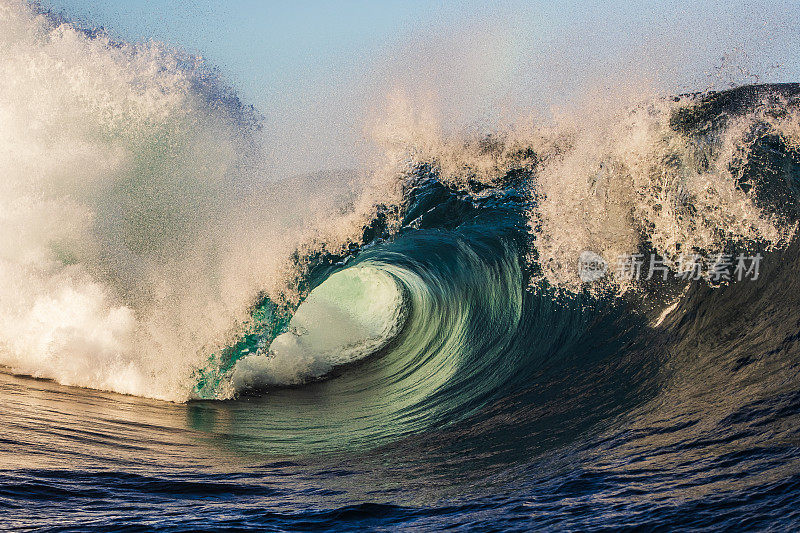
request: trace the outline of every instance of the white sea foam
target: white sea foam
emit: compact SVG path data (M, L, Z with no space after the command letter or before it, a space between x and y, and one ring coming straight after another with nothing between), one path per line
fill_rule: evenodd
M316 184L297 180L273 183L256 163L261 156L258 137L248 123L247 111L229 104L225 87L196 60L153 43L136 45L110 42L105 35L93 37L32 10L25 2L0 1L0 301L0 364L14 371L72 384L173 400L188 399L192 387L191 374L214 350L227 344L260 291L281 291L289 256L301 241L312 242L315 226L340 227L343 235L358 225L352 217L337 226L329 215L344 195L329 181Z
M699 253L712 258L731 242L758 242L769 248L786 244L794 236L795 226L757 204L758 185L746 191L738 184L754 138L754 127L780 135L789 146L798 146L798 109L781 98L769 98L738 118L730 118L718 132L706 135L683 133L672 127L671 119L677 110L697 104L697 97L667 98L655 91L638 91L637 95L595 94L592 99L546 119L526 119L485 136L445 135L432 113L422 112L399 95L388 108L395 118L376 131L393 157L428 164L453 186L464 187L469 179L492 184L516 168L529 172L534 205L529 216L542 276L550 285L574 292L586 287L579 278L578 263L582 252L591 251L610 261L609 280L619 291L631 288L627 279L614 278L614 263L618 257L636 253L644 243L668 261L676 263L681 254Z
M246 357L238 361L231 374L231 383L235 391L273 385L299 384L325 375L335 367L362 359L383 347L397 334L404 321L405 313L403 290L393 276L380 269L367 266L358 266L335 273L309 294L292 317L287 332L277 336L265 352Z
M155 44L112 43L105 35L92 36L39 14L23 1L0 0L0 366L69 384L179 401L190 398L194 372L218 349L231 343L260 292L298 300L302 295L286 283L298 274L290 256L324 248L335 253L357 239L378 204L401 207L403 182L413 163L430 162L452 186L461 187L471 178L492 184L513 168L535 169L534 193L539 200L530 214L543 274L551 284L570 290L578 289L577 258L587 249L609 258L634 250L644 241L670 259L679 247L717 251L728 239L759 239L775 245L789 238L792 229L756 206L753 195L738 188L730 163L746 153L745 133L756 116L734 121L708 145L669 129L669 114L676 104L655 93L597 98L593 105L572 108L550 120L523 120L488 137L446 135L431 110L392 92L389 108L371 129L386 155L352 195L341 179L271 181L257 162L265 152L243 109L230 105L229 93L198 60ZM321 375L334 366L362 356L390 338L394 304L377 297L380 307L366 307L376 321L356 317L349 330L341 313L310 300L294 320L307 334L288 333L277 340L270 358L248 358L235 370L235 379L250 383L294 383ZM798 120L792 115L768 120L791 145L798 146Z

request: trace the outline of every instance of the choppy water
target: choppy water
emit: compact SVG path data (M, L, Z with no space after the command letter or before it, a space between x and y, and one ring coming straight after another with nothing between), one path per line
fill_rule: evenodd
M195 60L154 46L114 43L13 2L0 5L0 170L0 365L0 527L11 529L166 529L360 530L461 528L471 530L674 528L794 530L800 523L800 419L798 242L794 235L800 179L800 85L748 86L722 93L659 97L525 131L500 131L490 137L447 139L421 129L387 143L387 165L354 185L330 175L274 182L263 178L255 152L258 117ZM616 258L639 253L671 264L665 280L629 280L616 269ZM691 265L706 273L722 253L731 257L731 281L677 279L687 256L704 258ZM587 251L609 262L608 273L592 284L581 281L578 260ZM736 279L734 258L762 256L758 274Z

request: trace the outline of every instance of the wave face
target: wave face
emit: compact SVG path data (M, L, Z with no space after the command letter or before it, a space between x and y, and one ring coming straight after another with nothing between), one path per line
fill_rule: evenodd
M128 468L104 432L122 431L151 466L166 469L158 479L89 477L109 490L97 513L157 490L192 495L198 476L226 494L268 498L315 511L256 516L221 498L231 526L308 523L360 526L367 519L426 527L479 524L489 516L497 527L531 525L577 529L662 526L681 518L692 526L736 525L746 507L751 527L799 525L793 506L800 477L798 457L800 250L796 236L800 179L800 84L745 86L723 92L602 102L540 124L525 124L480 137L448 136L404 107L376 134L386 150L386 163L354 184L333 176L270 181L261 165L260 118L198 60L158 46L120 44L14 2L0 4L0 363L8 372L90 389L81 392L35 381L41 409L18 398L25 382L4 374L2 393L39 425L12 424L15 415L0 411L8 442L38 465L29 433L59 422L66 433L96 429L88 456L47 437L77 465L91 457L113 470ZM67 478L49 464L9 475L3 497L26 499L25 482L57 487ZM746 257L760 257L759 270L741 278L707 276L726 258ZM618 257L655 257L665 269L639 280L616 268ZM581 277L582 256L608 266L596 280ZM192 472L198 456L240 477ZM147 419L128 420L104 405L110 398Z

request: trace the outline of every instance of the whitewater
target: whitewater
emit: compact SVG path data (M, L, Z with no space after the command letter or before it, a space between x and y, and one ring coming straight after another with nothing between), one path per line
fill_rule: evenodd
M358 185L355 193L326 194L310 183L270 181L258 160L257 111L246 107L201 61L155 44L114 43L104 34L93 35L16 3L3 6L2 118L3 308L0 314L1 364L18 373L55 379L61 383L177 401L191 398L194 374L207 356L226 347L242 333L250 308L265 294L277 301L303 299L304 293L293 285L305 257L319 251L336 253L363 240L359 232L384 208L396 219L403 208L403 188L413 167L430 163L450 186L463 188L469 179L491 185L514 169L536 173L527 193L538 198L529 216L542 276L554 285L575 292L581 289L573 264L584 249L614 257L645 242L664 257L675 260L681 247L715 253L732 239L786 243L793 230L741 190L731 165L747 155L750 131L771 112L768 104L714 132L713 144L674 132L670 121L674 111L687 103L653 96L608 108L583 109L547 124L524 124L486 138L446 139L429 117L419 116L397 95L391 105L393 117L376 136L386 150L386 163ZM788 143L797 143L798 123L795 113L766 121ZM320 370L274 370L289 384ZM296 356L273 357L270 365L297 365ZM288 211L292 189L305 205ZM275 375L261 381L281 382ZM320 362L327 369L337 361Z
M796 529L800 519L794 506L800 482L799 314L800 84L758 84L674 94L647 87L593 94L548 113L497 124L489 131L453 131L402 91L389 91L380 118L367 129L380 155L368 169L275 178L265 160L264 119L203 59L158 43L124 43L21 1L0 1L0 425L0 497L10 508L0 524L10 527L139 527L181 531L205 527L428 529L455 527L483 530L660 528ZM680 276L687 271L709 273L723 257L761 258L757 277ZM613 268L618 257L657 257L665 275L633 278ZM580 262L588 256L611 266L595 279L582 278Z

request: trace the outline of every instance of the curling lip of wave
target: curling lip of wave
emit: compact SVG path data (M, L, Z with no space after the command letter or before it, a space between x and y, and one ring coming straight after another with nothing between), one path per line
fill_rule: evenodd
M235 343L257 293L278 296L286 287L286 266L297 249L301 260L334 253L373 239L368 230L382 212L386 229L416 208L408 198L409 158L420 168L428 165L438 180L465 195L452 219L469 214L468 203L484 201L477 189L502 190L507 176L521 172L531 178L523 184L535 203L516 206L528 213L535 238L534 271L549 284L576 290L574 259L586 248L610 257L648 245L669 258L685 247L714 252L735 241L781 244L792 237L786 226L758 201L758 186L745 191L748 152L761 127L791 146L798 146L797 86L746 88L717 96L657 100L624 112L583 116L526 132L510 132L474 143L445 139L413 127L394 130L400 145L386 171L376 172L342 216L339 206L308 191L309 201L288 216L279 185L265 181L254 164L257 147L253 116L199 64L156 45L113 44L103 34L85 34L12 0L0 12L0 125L0 169L6 177L0 187L0 210L5 222L0 232L0 363L17 372L55 379L62 383L181 401L188 399L207 356ZM289 366L308 359L313 370L272 369L251 373L244 381L298 382L338 363L310 356L289 333L278 342L297 345L284 351ZM679 114L688 108L704 111L715 128L705 128L703 117ZM308 265L294 263L288 268L302 277ZM451 206L430 204L434 216ZM688 129L675 122L675 116L688 117ZM444 218L442 230L462 226ZM323 213L327 224L313 223Z
M300 384L326 375L335 367L355 362L376 352L388 344L400 332L406 317L405 290L393 276L376 266L362 264L333 274L311 292L294 313L288 324L288 329L273 340L266 353L248 355L236 362L230 378L235 391L269 386Z

